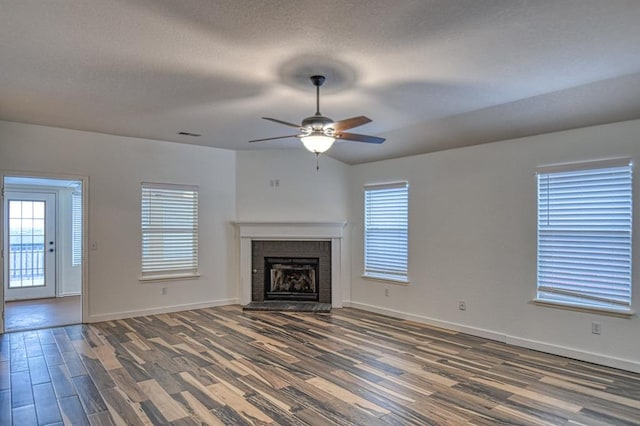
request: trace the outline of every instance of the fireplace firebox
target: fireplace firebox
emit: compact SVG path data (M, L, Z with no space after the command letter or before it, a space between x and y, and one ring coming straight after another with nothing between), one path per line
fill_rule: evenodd
M293 258L277 257L265 257L264 262L264 270L265 274L264 281L264 300L286 300L309 301L318 301L319 297L318 287L319 279L319 258L307 258L297 257Z

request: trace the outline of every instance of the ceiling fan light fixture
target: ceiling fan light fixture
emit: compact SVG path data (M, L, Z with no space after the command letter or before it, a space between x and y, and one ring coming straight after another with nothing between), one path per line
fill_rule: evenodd
M301 140L306 149L315 154L321 154L325 152L330 149L334 142L335 138L321 134L313 134L301 137Z

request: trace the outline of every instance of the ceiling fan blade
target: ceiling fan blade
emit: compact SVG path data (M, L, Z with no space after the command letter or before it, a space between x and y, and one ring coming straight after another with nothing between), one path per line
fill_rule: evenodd
M301 126L296 124L291 123L276 119L267 117L261 117L266 120L267 120L281 124L291 127L299 129L301 128Z
M298 138L302 136L303 135L289 135L285 136L275 137L260 139L253 140L247 141L250 143L256 142L273 140L289 138Z
M337 139L360 142L379 144L383 143L386 140L383 138L366 135L351 133L343 132L336 135Z
M364 116L357 116L359 117L354 117L346 119L333 123L330 127L334 128L336 132L339 132L363 125L371 122L371 119Z

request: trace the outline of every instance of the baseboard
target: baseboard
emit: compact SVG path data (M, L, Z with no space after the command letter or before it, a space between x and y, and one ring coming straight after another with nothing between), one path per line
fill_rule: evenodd
M63 297L80 296L81 294L81 292L71 292L69 293L61 293L56 297Z
M574 359L619 369L636 373L640 373L640 362L613 357L595 353L582 351L567 347L550 344L543 342L520 338L512 336L507 336L507 344L517 346Z
M418 322L432 326L464 333L505 343L507 336L501 333L497 333L489 330L467 326L451 322L443 321L424 316L412 314L371 305L354 302L350 302L350 307L356 308L389 316L396 318Z
M125 311L105 314L91 315L88 316L88 322L91 323L115 320L137 317L143 316L160 314L191 310L213 307L231 305L239 303L239 299L235 298L229 299L214 300L205 302L167 306L163 307L139 310L131 311Z
M571 348L518 337L479 328L472 327L419 315L412 314L371 305L351 301L343 303L344 307L351 307L397 318L404 319L428 325L464 333L497 341L511 345L517 346L574 359L633 372L640 373L640 362L618 358L600 354L583 351Z

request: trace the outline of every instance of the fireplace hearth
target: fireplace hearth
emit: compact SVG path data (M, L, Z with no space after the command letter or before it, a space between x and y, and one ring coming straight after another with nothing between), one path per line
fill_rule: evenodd
M265 257L265 279L264 277L265 300L278 300L317 301L319 296L318 292L319 274L319 258L295 258Z

